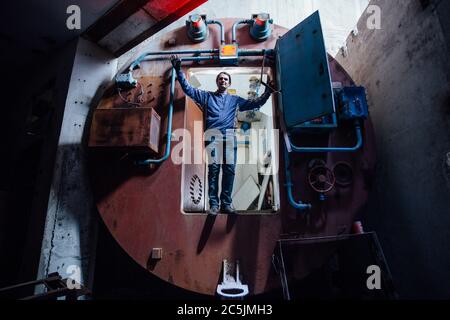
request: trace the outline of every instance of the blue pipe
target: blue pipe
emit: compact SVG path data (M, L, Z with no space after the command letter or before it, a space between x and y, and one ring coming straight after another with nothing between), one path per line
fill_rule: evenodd
M249 19L245 20L241 20L234 23L232 27L232 43L235 44L236 42L236 29L239 24L249 24L253 23L253 20Z
M311 153L334 152L354 152L358 150L362 147L363 141L361 129L360 125L356 120L355 124L355 128L357 137L357 143L355 147L351 148L301 148L294 145L289 141L291 147L294 152L303 153ZM284 154L285 162L286 184L289 201L292 206L297 209L302 210L308 210L312 208L311 204L305 204L301 202L296 202L293 197L293 193L292 189L293 185L291 175L289 168L290 167L289 158L289 153L285 147Z
M219 60L219 57L217 56L201 56L199 57L183 57L179 59L182 61L204 61L215 60Z
M351 148L317 148L311 147L313 148L305 147L298 147L296 146L289 140L290 145L293 151L299 153L320 153L341 152L355 152L359 150L362 146L363 144L363 140L361 128L359 123L357 121L355 124L355 129L357 137L357 142L355 146Z
M129 70L130 71L134 70L147 56L156 55L166 55L189 54L210 54L219 53L219 49L207 49L203 50L190 50L168 51L161 51L149 52L145 53L140 56L130 65ZM254 56L273 55L274 51L273 49L249 50L239 49L239 56ZM181 58L181 60L188 61L183 59L193 59L192 61L197 61L203 59L195 59L201 57L188 57L186 58ZM206 60L211 60L208 56ZM221 41L223 43L225 42L222 38ZM221 24L218 20L217 22L221 25Z
M219 25L221 34L221 45L225 44L225 34L223 25L220 21L214 20L209 20L205 22L208 26L210 24L215 24Z
M296 209L304 211L305 210L309 210L313 207L312 206L311 204L305 204L300 201L301 202L297 202L294 200L293 193L293 189L292 191L293 185L290 170L289 154L285 146L284 151L285 167L286 181L286 185L288 196L289 201L292 207Z
M198 54L207 53L211 54L220 52L219 51L219 49L210 49L206 50L189 50L169 51L161 51L149 52L145 53L140 56L133 62L129 68L129 71L131 71L135 68L140 65L140 64L147 56L154 55L167 55L188 54Z
M168 119L166 149L163 157L159 159L149 159L145 160L137 161L137 164L143 166L151 164L161 163L168 159L170 155L171 145L172 128L173 108L173 102L175 87L175 70L176 69L172 68L171 80L170 93L170 99Z
M238 50L239 54L237 55L242 56L262 56L266 55L267 56L274 55L275 50L273 49L268 49L252 50L240 49Z

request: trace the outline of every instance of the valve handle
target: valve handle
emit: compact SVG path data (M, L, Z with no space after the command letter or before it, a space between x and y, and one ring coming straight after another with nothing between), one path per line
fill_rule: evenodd
M334 175L332 171L328 167L324 166L314 166L311 170L308 176L308 181L313 190L319 193L326 193L330 191L334 188L336 180Z

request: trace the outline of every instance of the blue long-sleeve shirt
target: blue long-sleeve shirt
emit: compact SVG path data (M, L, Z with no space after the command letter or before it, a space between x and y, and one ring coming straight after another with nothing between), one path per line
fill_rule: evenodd
M236 118L237 110L242 111L250 110L259 108L265 104L271 94L270 89L266 88L266 90L262 96L253 100L247 100L235 95L231 95L226 93L212 92L198 89L191 86L186 79L184 74L181 70L177 72L177 78L185 94L197 103L205 114L206 111L206 129L219 129L224 135L227 130L236 128Z

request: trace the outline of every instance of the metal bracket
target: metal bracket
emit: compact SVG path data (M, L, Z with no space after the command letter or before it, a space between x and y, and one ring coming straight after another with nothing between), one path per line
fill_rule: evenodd
M117 75L115 79L117 87L121 88L122 89L131 89L136 87L137 85L137 80L133 78L131 71L130 72Z
M217 286L217 293L221 296L225 298L236 299L243 298L249 294L249 290L248 285L243 285L240 279L239 266L239 261L236 261L235 267L236 273L235 277L231 276L231 271L232 267L225 258L223 261L223 283Z
M5 298L7 299L13 297L18 300L55 300L60 297L65 297L65 300L71 301L78 300L78 297L82 296L86 296L91 294L90 290L70 278L63 279L58 272L48 274L47 278L28 282L0 289L0 299ZM41 285L45 286L45 292L41 293L37 293L31 296L24 296L20 293L26 292L33 288L35 289L37 285ZM73 288L68 285L70 282Z

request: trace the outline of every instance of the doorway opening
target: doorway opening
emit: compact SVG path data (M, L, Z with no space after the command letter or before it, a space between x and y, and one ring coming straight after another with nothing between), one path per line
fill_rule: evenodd
M266 214L277 214L280 207L279 184L278 174L279 160L278 131L274 120L275 108L273 97L269 97L267 103L258 109L236 113L237 123L235 133L237 144L236 168L232 196L234 208L241 214L261 215ZM190 134L191 139L183 139L183 153L181 193L182 199L182 213L187 214L204 214L209 209L208 188L208 159L205 155L204 138L204 116L200 107L187 96L186 100L184 129ZM189 82L193 87L203 90L213 92L217 91L216 80L216 75L223 71L231 74L232 82L228 90L228 94L237 95L246 99L255 99L264 93L265 87L260 83L261 75L261 68L229 67L225 68L190 68L186 74ZM264 68L262 80L266 83L273 78L271 68ZM219 179L219 196L222 175L221 171Z

